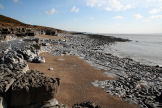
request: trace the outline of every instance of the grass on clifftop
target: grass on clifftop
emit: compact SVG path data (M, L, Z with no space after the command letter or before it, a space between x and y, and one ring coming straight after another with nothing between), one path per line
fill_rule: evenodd
M5 23L9 23L21 25L23 25L25 24L21 22L12 18L1 15L0 16L0 22Z
M0 14L0 27L18 27L31 28L39 30L57 30L58 33L61 33L66 32L66 31L58 29L57 29L50 27L42 26L34 25L26 24L22 22L12 18L5 16Z

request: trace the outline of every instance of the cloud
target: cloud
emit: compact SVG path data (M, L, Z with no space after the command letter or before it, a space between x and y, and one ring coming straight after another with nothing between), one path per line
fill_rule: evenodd
M96 19L93 17L88 18L91 20L92 20Z
M15 3L19 2L19 0L13 0L14 4Z
M4 7L1 3L0 5L0 9L4 9Z
M132 6L132 5L126 2L124 2L124 0L91 0L87 0L86 5L92 8L93 8L97 7L104 8L104 10L108 11L112 10L117 11L127 10L133 7ZM127 0L125 0L125 1L129 1Z
M71 12L78 13L79 12L79 8L78 8L75 6L73 6L71 10Z
M117 16L113 17L113 19L123 19L125 17L121 16Z
M124 9L125 10L127 10L133 8L132 5L129 4L125 6Z
M100 7L104 5L106 3L105 0L87 0L86 5L90 7Z
M150 14L154 14L162 12L162 7L161 7L157 9L153 9L149 11Z
M123 7L123 6L120 1L116 0L111 0L112 7L117 10L120 11Z
M162 19L162 15L153 15L155 16L150 16L150 19Z
M108 7L106 7L105 10L107 11L111 11L112 9Z
M158 7L162 6L162 0L86 0L86 4L88 7L95 8L100 8L106 10L104 11L108 11L106 9L107 7L111 8L112 11L124 11L134 8L150 8L154 7L155 8L160 8Z
M52 15L57 12L56 11L56 10L53 8L45 13L48 15Z
M144 17L140 14L136 14L133 16L137 19L140 19Z
M158 14L160 15L154 15L150 16L145 19L144 18L144 22L148 22L160 19L161 20L162 18L162 14Z

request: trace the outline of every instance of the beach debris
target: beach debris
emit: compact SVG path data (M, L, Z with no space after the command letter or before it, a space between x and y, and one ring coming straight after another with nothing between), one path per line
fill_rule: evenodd
M48 68L49 71L53 71L55 69L51 68Z

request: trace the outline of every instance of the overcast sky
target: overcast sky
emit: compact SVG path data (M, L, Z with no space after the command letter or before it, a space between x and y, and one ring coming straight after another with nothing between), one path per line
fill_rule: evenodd
M37 25L42 25L47 26L73 31L91 32L96 33L162 33L162 0L0 0L0 14L15 18L26 23Z

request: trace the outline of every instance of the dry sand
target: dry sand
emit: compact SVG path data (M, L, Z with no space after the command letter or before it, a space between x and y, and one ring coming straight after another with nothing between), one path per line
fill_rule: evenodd
M92 82L96 80L107 80L112 78L109 78L104 74L102 70L98 70L89 65L88 63L78 57L74 56L53 56L47 53L42 53L41 56L45 57L46 61L46 63L39 64L29 63L29 65L30 69L37 70L42 72L55 78L57 77L61 79L61 84L58 91L57 98L59 102L70 106L74 104L75 103L79 103L85 101L90 101L94 102L99 105L100 105L104 108L138 108L137 106L128 103L120 100L120 99L110 95L107 93L101 88L94 87L91 83ZM49 71L48 68L52 68L54 69L53 71Z

